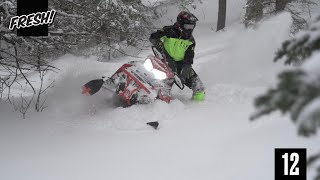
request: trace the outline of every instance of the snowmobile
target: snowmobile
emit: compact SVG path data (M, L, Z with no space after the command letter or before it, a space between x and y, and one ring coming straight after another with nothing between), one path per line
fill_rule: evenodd
M127 107L136 104L147 104L159 99L168 103L172 100L171 91L173 83L177 85L181 90L185 88L181 81L179 77L172 71L163 55L160 56L154 47L151 47L155 55L150 55L143 61L133 61L123 64L110 78L103 77L100 79L93 80L89 82L82 86L82 94L90 96L96 93L101 89L109 91L113 93L113 103L117 106Z

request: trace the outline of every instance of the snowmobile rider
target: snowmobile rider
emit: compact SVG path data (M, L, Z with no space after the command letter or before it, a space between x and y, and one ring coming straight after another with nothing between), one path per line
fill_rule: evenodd
M205 98L205 88L201 80L192 67L194 56L194 51L196 43L192 34L198 20L195 15L189 12L183 11L178 14L176 23L170 26L166 26L154 33L152 33L149 40L156 48L160 52L164 55L167 61L169 66L180 78L183 84L184 84L193 90L193 94L192 99L199 101L203 101Z

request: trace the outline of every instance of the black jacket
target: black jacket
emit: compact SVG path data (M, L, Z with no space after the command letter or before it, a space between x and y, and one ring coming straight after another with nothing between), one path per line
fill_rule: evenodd
M192 42L193 44L189 46L185 53L185 55L184 60L180 62L176 62L175 64L184 65L189 65L193 64L194 54L194 49L196 44L194 39L192 35L190 37L186 37L186 36L177 24L175 24L171 26L166 26L154 33L152 33L149 39L151 43L157 47L158 44L161 43L160 37L166 36L170 38L174 38L188 40ZM169 65L170 63L170 61L174 61L173 59L168 53L164 52L166 56L169 60Z

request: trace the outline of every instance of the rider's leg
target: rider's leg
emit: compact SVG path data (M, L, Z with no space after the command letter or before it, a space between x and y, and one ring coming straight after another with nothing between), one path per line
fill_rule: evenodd
M193 92L192 99L198 101L203 101L205 98L205 88L203 83L199 77L196 73L193 68L191 68L189 74L188 79L187 77L185 85L189 87Z

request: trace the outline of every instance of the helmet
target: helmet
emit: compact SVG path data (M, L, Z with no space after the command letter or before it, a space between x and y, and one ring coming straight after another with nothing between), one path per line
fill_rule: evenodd
M194 29L196 25L196 21L198 21L197 17L191 13L186 11L183 11L179 13L177 17L177 24L179 28L182 33L182 36L187 39L191 37Z
M191 13L186 11L183 11L179 13L177 17L177 22L183 30L193 30L195 28L196 22L197 21L198 21L197 17Z

